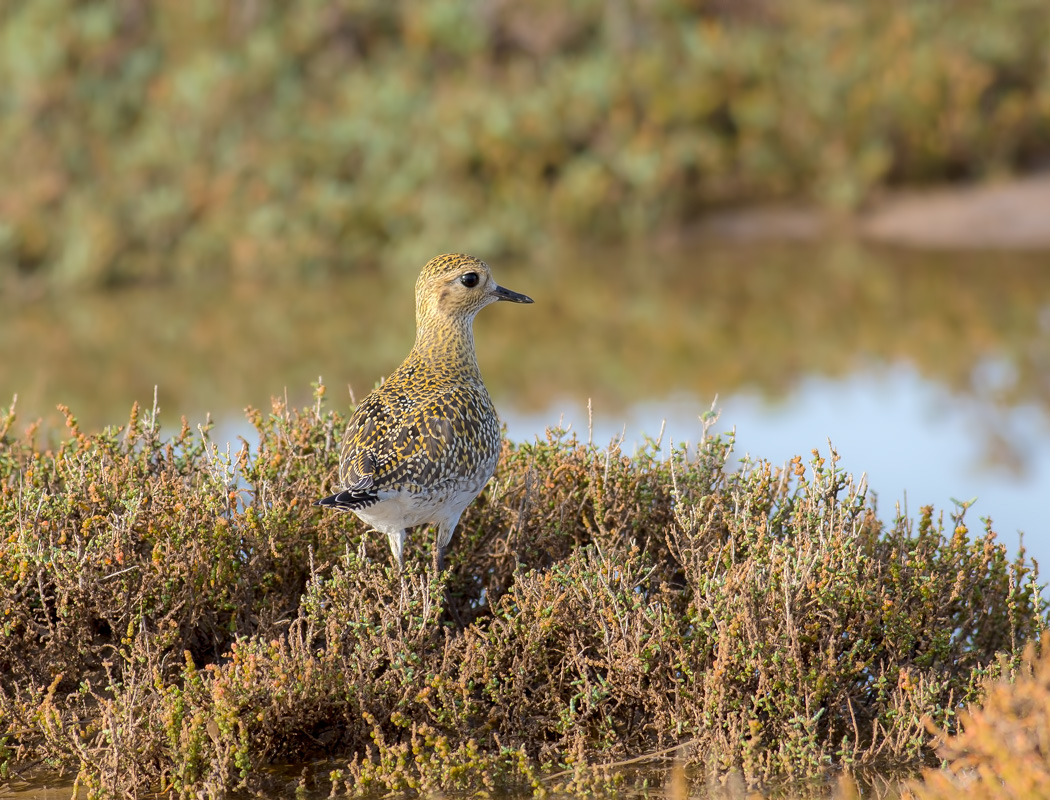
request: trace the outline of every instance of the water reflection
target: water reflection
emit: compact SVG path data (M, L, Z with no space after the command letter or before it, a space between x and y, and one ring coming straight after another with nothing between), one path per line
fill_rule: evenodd
M514 438L529 438L562 415L585 427L587 398L593 399L599 435L606 439L627 425L629 443L667 419L669 437L696 439L697 417L718 394L724 426L738 428L741 449L779 462L834 440L852 471L868 471L887 515L906 490L913 505L979 495L978 514L992 516L1003 534L1023 527L1033 550L1050 547L1037 502L1050 494L1050 274L1039 254L919 254L861 247L855 244L734 246L699 243L687 251L560 255L536 264L493 264L498 279L535 297L536 304L523 309L487 308L476 323L481 368ZM236 431L244 405L266 406L270 395L287 391L292 401L307 403L310 383L322 375L339 403L349 382L360 396L399 362L412 342L412 269L398 280L365 274L337 284L144 289L26 301L7 296L0 304L0 346L4 355L0 398L19 393L20 418L60 425L55 403L69 404L87 429L124 421L133 400L149 401L158 385L163 420L174 425L182 414L196 423L209 411Z

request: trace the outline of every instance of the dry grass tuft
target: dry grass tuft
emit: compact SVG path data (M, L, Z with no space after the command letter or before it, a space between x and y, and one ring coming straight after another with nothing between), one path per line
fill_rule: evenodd
M1011 680L1000 679L990 682L980 706L961 712L959 730L955 735L947 735L937 753L949 763L945 769L925 771L922 782L912 782L906 796L920 800L936 800L964 796L977 800L1006 797L1027 798L1050 797L1050 652L1037 658L1033 646L1025 652L1024 662Z

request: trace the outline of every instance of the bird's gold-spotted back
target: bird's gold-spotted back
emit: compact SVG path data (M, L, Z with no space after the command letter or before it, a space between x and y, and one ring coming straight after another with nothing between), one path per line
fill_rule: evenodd
M530 304L532 299L497 285L487 264L471 256L450 253L429 261L416 281L416 340L407 358L356 410L349 423L340 454L340 481L344 490L318 503L351 511L390 536L391 546L400 563L405 528L434 521L439 525L437 564L463 509L475 497L494 472L500 449L499 421L477 366L472 321L482 307L501 300Z
M412 356L358 407L350 423L342 446L340 460L340 478L342 486L351 487L364 483L374 490L392 489L410 492L429 491L453 481L475 477L483 484L491 475L500 447L499 422L487 391L482 383L456 382L448 373L431 369L425 360Z

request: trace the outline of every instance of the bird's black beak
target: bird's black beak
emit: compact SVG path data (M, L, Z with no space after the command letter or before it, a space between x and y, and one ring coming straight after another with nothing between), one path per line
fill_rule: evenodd
M512 291L501 286L496 286L492 293L499 301L507 301L519 303L534 303L533 299L523 294Z

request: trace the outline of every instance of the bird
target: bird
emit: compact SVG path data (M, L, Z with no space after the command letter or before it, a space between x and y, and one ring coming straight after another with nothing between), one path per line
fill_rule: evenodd
M349 420L339 455L339 491L318 501L314 505L352 512L377 532L385 533L399 571L404 571L404 548L409 528L431 523L437 527L433 564L438 575L444 570L444 556L462 514L494 474L501 448L501 425L477 364L473 331L473 319L482 308L495 302L534 303L532 298L497 285L486 262L466 254L444 254L431 259L423 268L415 284L416 342L402 364L360 403Z

